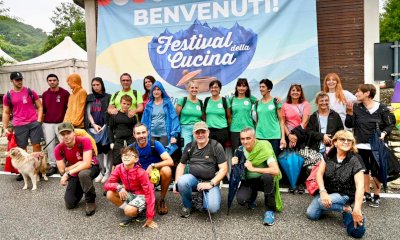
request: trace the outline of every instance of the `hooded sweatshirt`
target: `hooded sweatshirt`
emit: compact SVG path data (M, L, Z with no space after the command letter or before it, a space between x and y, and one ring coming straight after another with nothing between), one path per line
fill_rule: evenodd
M153 108L155 99L152 93L155 87L157 87L161 90L162 94L163 102L163 109L165 113L165 124L168 141L169 143L172 137L177 138L181 130L180 125L179 119L173 104L172 103L162 84L157 81L152 85L150 92L150 99L145 108L144 111L141 122L147 126L149 134L149 140L151 136L152 116Z
M74 125L72 126L79 128L83 128L84 126L84 112L87 94L87 93L82 87L81 82L81 78L78 74L74 73L67 78L67 81L72 90L72 93L69 98L67 111L64 118L64 122L70 122Z

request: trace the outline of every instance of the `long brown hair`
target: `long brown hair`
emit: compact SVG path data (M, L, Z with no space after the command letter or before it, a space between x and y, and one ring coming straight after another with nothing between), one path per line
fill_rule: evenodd
M302 87L301 84L292 84L289 89L286 99L286 102L290 104L292 104L292 98L290 94L292 89L295 88L296 88L296 89L301 91L301 94L298 100L299 105L300 104L302 103L306 100L305 97L304 92Z
M327 85L327 82L329 78L332 78L336 80L337 84L335 88L335 96L338 102L341 103L346 104L347 102L343 93L343 89L340 77L335 73L329 73L325 76L324 81L323 91L328 93L329 91L329 89Z

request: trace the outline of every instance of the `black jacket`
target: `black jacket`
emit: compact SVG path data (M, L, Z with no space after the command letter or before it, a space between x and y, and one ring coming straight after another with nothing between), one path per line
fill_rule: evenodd
M385 105L380 103L379 108L372 114L370 114L366 107L361 103L355 103L353 106L353 115L351 116L347 114L346 116L345 123L346 127L353 128L354 135L356 139L357 143L369 143L369 140L376 130L377 130L377 125L380 131L386 131L388 136L391 132L394 126L394 123L391 118L389 109Z
M321 128L318 115L318 111L315 111L310 117L309 122L307 126L308 138L308 142L307 146L314 150L319 151L319 146L320 142L323 140L324 134L325 133L321 133ZM345 129L344 128L340 115L336 112L332 110L330 110L328 117L327 128L327 130L326 134L330 134L332 139L337 131L341 130Z

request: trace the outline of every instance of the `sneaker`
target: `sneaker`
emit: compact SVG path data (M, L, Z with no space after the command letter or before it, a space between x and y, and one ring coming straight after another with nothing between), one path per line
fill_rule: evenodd
M289 191L290 193L295 194L295 189L290 186L289 187Z
M51 176L57 173L57 168L55 167L51 167L47 170L46 175L47 176Z
M367 202L371 202L372 200L371 194L367 192L365 192L364 195L363 199L363 203Z
M254 210L257 206L256 202L254 201L255 202L248 203L247 208L248 206L248 209Z
M95 213L96 209L96 204L94 203L86 203L85 212L86 212L86 216L91 216Z
M99 173L99 174L94 180L96 183L101 182L103 178L103 174L101 173Z
M181 217L184 218L188 218L190 216L191 210L192 209L188 208L182 207L181 213Z
M140 223L141 222L147 221L146 220L146 209L145 209L142 211L136 216L135 221Z
M106 172L101 180L101 183L104 183L102 184L106 183L106 182L110 176L110 173L108 172Z
M380 206L380 199L379 195L375 196L374 194L374 196L369 204L370 207L377 208Z
M16 181L22 181L23 179L23 178L22 174L20 174L16 177Z
M298 194L304 194L305 193L305 189L303 184L299 184L297 187L297 190Z
M273 224L275 223L274 216L274 212L272 211L266 211L264 215L263 224L269 226L275 225Z
M134 219L134 217L132 217L124 216L120 223L119 224L120 227L125 227L129 225L130 225L130 224Z

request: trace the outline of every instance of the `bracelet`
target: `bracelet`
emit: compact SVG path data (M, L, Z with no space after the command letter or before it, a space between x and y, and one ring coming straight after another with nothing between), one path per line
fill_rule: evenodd
M125 187L123 185L119 185L117 188L117 192L123 191L121 190Z
M321 193L322 192L326 192L327 194L327 190L325 189L320 189L319 192Z

